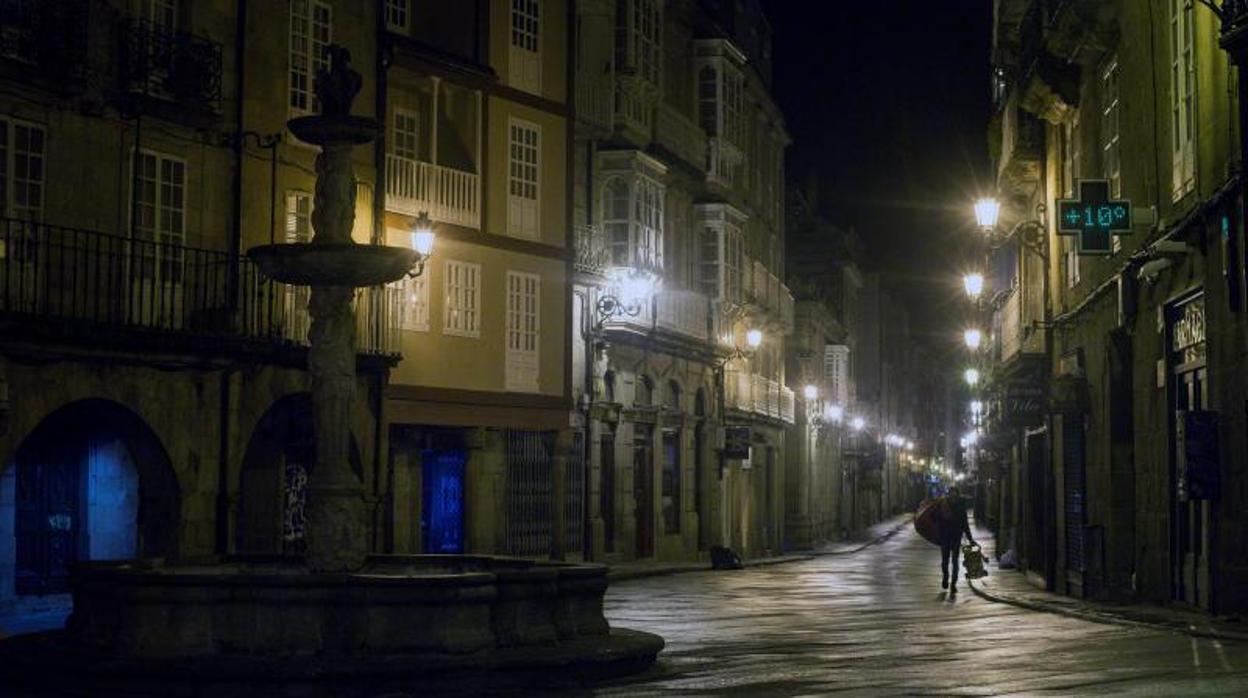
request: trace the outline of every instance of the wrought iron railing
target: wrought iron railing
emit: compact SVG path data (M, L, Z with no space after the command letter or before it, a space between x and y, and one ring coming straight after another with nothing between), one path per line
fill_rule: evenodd
M795 406L795 397L793 391L779 382L754 374L737 370L728 370L725 375L725 402L727 408L780 420L789 423L794 422Z
M183 32L172 31L144 20L132 19L123 27L122 54L122 79L126 90L173 101L185 106L215 113L220 111L222 95L222 61L221 44Z
M234 258L226 252L105 234L101 232L0 218L0 316L91 328L106 327L198 337L231 338L294 346L305 346L310 322L306 312L309 289L281 284L264 277L249 260ZM369 288L357 292L357 348L362 354L391 355L398 354L398 323L403 295L395 288Z
M83 78L86 65L88 22L88 8L86 0L0 0L0 57L19 61L39 68L32 73L48 80L79 79Z
M576 270L584 273L602 275L610 264L610 251L606 244L605 234L600 226L579 224L573 226L574 240L574 265Z

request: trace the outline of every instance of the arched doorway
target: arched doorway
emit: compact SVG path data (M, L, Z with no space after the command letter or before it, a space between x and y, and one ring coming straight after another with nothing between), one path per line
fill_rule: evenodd
M9 561L0 559L0 566L12 568L12 594L21 597L67 593L70 567L79 561L171 556L175 550L180 512L180 491L166 450L144 420L122 405L104 399L91 399L68 404L49 415L21 442L12 465L0 480L0 511L11 510L13 516L0 516L0 540L13 540Z
M312 402L310 393L297 393L280 398L263 415L253 432L244 455L240 477L235 539L237 552L252 554L303 554L305 550L305 533L308 477L314 467L316 456ZM352 434L349 455L352 471L362 480L362 465L358 447Z

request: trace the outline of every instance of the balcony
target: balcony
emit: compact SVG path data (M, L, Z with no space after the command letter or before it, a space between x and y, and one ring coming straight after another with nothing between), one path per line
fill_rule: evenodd
M147 349L176 345L198 352L213 346L236 349L272 347L305 347L310 321L306 312L310 289L280 284L264 278L248 259L234 259L226 252L126 238L97 232L0 218L0 324L43 328L58 337L75 334L93 346L109 340L132 340L129 344ZM358 352L362 354L395 357L399 349L398 323L403 295L393 288L360 289L356 298ZM12 337L30 336L24 330L8 334Z
M657 100L657 87L635 75L623 75L616 80L614 109L615 121L622 135L637 145L643 147L649 144L653 131L655 107Z
M613 113L614 81L609 75L596 79L579 73L575 83L575 105L577 122L603 135L609 135L612 128Z
M653 304L644 304L637 316L613 318L604 325L607 330L623 330L646 333L653 329L688 340L705 342L710 340L710 301L706 296L695 291L673 289L661 291L654 300Z
M480 175L426 162L388 154L386 158L386 210L414 217L426 211L435 221L479 229L481 224Z
M130 20L123 28L121 46L121 75L123 91L162 101L172 102L184 108L201 113L218 114L221 108L222 92L222 61L221 44L183 32L175 32L142 20Z
M574 240L574 266L577 272L595 275L603 275L610 262L610 253L606 243L605 235L601 227L594 225L585 225L581 224L573 227Z
M1021 298L1020 290L1016 287L1011 289L1003 300L997 312L997 320L996 324L999 328L999 341L1000 361L1008 362L1020 353L1022 345Z
M705 131L697 124L683 115L679 111L667 104L662 104L658 109L655 130L655 142L697 170L704 170L708 164L708 141Z
M12 60L19 65L5 72L17 77L36 80L53 89L62 90L85 85L88 38L88 8L86 0L60 0L56 2L31 0L0 0L0 58Z
M792 294L776 275L770 272L763 263L756 261L747 261L745 279L745 299L761 312L771 315L787 332L792 330L794 322L794 302Z
M744 154L738 146L721 137L709 137L708 142L706 167L709 182L728 188L732 187L735 181L738 166L744 164Z
M790 424L794 422L795 406L795 397L792 390L776 381L760 376L740 371L728 370L725 375L725 406L730 409L779 420Z

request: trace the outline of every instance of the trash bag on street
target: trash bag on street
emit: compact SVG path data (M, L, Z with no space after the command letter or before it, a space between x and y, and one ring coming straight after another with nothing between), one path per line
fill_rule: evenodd
M965 575L968 580L979 579L988 575L987 571L984 564L984 557L981 549L978 543L970 543L962 547L963 557L963 562L965 570Z
M932 499L921 504L914 518L914 525L916 532L926 540L936 545L941 545L943 531L948 517L948 504L944 498Z

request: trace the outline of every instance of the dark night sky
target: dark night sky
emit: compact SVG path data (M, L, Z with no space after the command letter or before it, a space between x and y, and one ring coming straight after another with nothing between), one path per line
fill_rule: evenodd
M952 333L948 314L958 312L959 279L968 239L975 234L969 205L991 183L986 141L992 9L988 0L762 0L774 30L775 92L785 113L794 142L788 152L790 186L799 186L811 170L820 177L820 211L835 224L856 226L866 245L868 267L885 273L892 287L909 302L928 330Z

